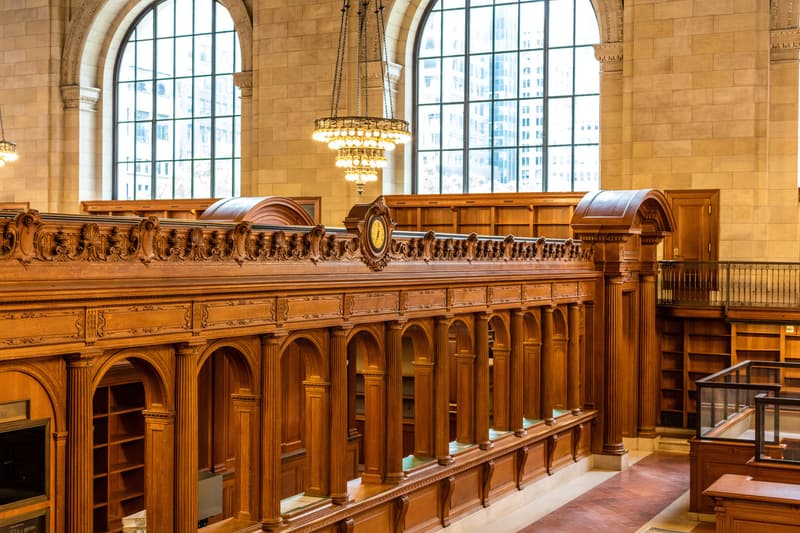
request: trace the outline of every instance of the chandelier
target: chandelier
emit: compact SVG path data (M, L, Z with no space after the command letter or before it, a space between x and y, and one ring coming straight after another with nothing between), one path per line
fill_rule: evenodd
M4 167L7 162L17 161L18 157L16 150L16 144L5 139L4 128L2 120L2 111L0 108L0 167Z
M315 126L312 138L317 141L326 143L330 149L336 150L336 166L344 169L346 181L355 183L359 195L363 192L365 183L377 181L379 169L387 165L386 151L393 151L397 145L407 143L411 139L408 121L395 118L389 79L382 0L374 0L374 19L371 25L368 15L373 0L361 0L358 15L358 39L356 95L356 114L352 116L339 116L338 111L342 88L344 57L347 47L348 17L350 6L349 0L343 0L340 31L331 100L331 116L315 120ZM381 98L383 105L383 117L369 116L368 88L367 83L369 65L380 64ZM374 40L370 44L369 33L374 30Z

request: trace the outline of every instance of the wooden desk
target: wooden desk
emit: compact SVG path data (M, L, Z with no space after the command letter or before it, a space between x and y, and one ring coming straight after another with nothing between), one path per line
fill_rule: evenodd
M794 484L753 480L750 476L731 474L725 474L705 490L704 494L713 498L715 502L716 522L716 533L800 533L800 485Z

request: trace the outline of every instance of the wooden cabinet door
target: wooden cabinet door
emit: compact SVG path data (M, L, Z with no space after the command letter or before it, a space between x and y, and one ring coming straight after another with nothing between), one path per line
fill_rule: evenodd
M719 227L719 190L699 190L669 190L665 192L670 201L676 224L674 233L665 237L664 258L668 260L695 261L718 261Z

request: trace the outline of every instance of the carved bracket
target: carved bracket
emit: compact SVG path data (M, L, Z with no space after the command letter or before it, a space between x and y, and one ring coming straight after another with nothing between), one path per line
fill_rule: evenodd
M481 499L483 507L489 507L489 501L491 482L495 469L495 460L491 460L483 464L482 469L482 482Z
M584 428L584 424L581 423L574 427L572 433L572 457L574 462L578 462L578 454L580 446L580 442L583 432Z
M516 455L516 470L515 474L516 480L516 486L518 490L522 490L524 477L525 467L528 459L529 451L529 446L525 446L517 450Z
M455 486L455 476L449 476L441 481L441 500L440 504L441 510L441 519L442 527L448 527L450 524L450 520L449 516L451 508L453 495Z
M405 518L407 514L409 506L409 499L408 495L403 495L394 500L395 512L395 532L402 532L405 528Z
M548 437L546 441L545 450L546 458L545 456L546 468L548 475L553 475L553 464L556 447L558 439L558 435L554 434Z

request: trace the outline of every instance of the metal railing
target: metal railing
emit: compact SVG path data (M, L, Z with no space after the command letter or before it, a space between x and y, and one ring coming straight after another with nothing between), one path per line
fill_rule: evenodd
M659 261L658 304L678 305L771 307L800 307L800 263L720 261L715 262L672 261Z

